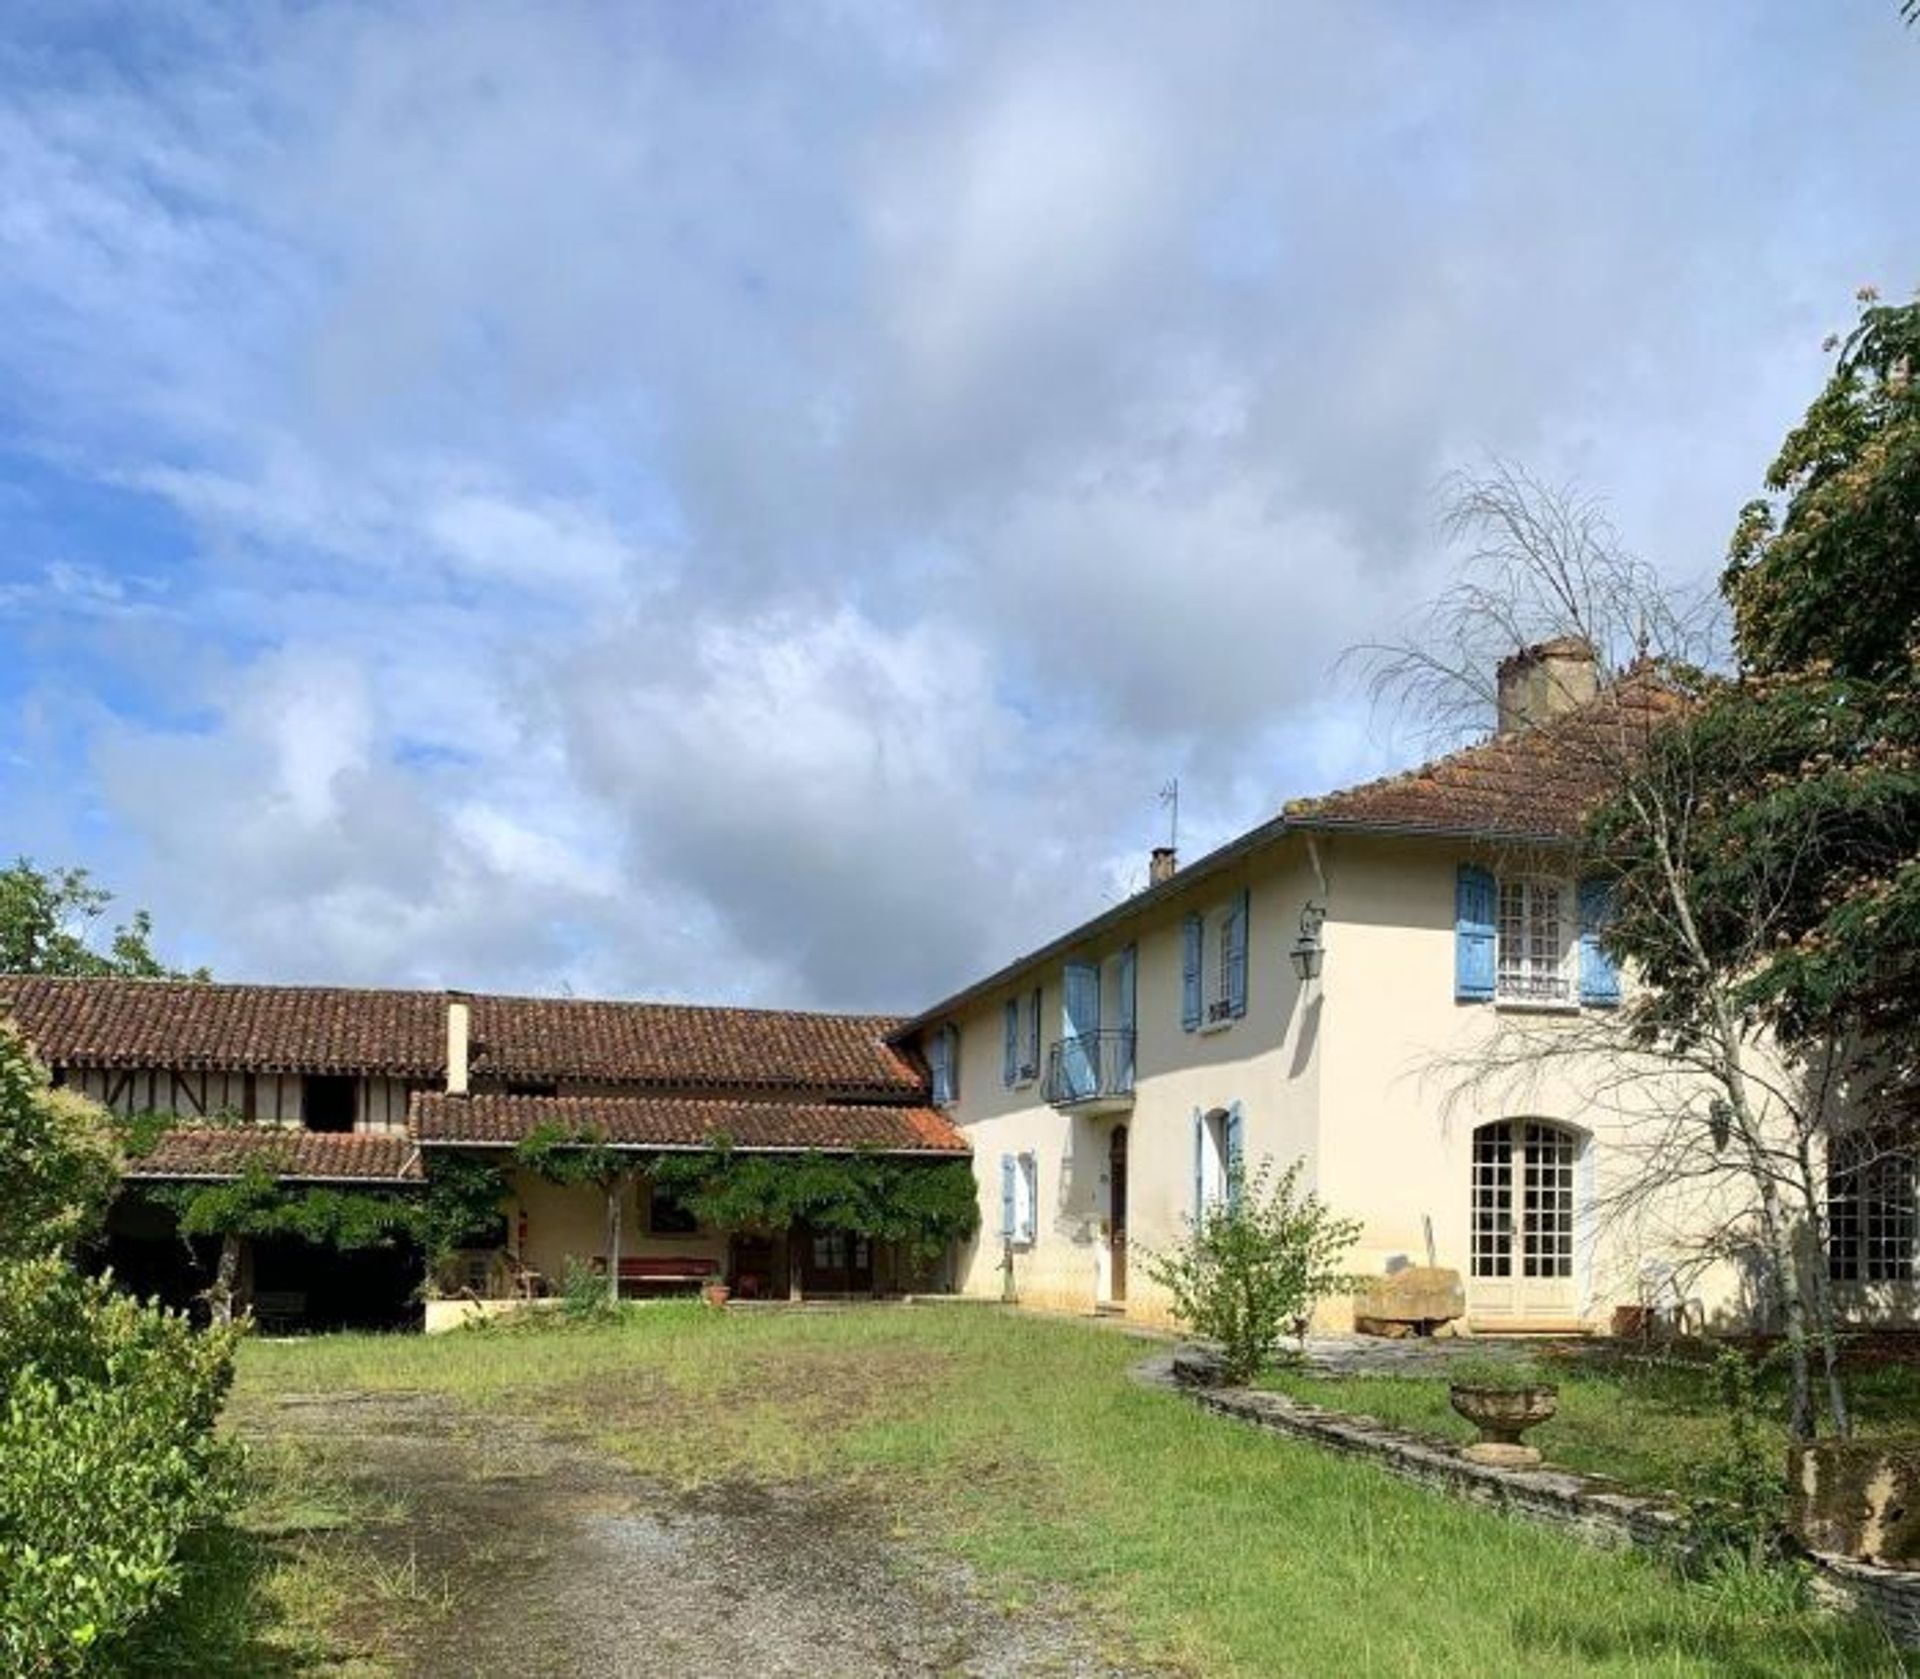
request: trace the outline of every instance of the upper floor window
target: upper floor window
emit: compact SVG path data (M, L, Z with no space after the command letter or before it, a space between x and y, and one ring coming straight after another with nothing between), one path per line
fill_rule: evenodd
M1007 1000L1003 1009L1003 1082L1009 1089L1031 1082L1039 1076L1041 1053L1041 1020L1042 990L1035 986L1031 991Z
M957 1027L949 1023L938 1028L928 1040L927 1047L931 1078L932 1100L937 1104L951 1104L959 1099L959 1033Z
M1204 914L1190 913L1183 925L1183 1026L1188 1032L1226 1024L1246 1014L1250 894L1244 889L1231 900Z
M1563 885L1557 879L1503 878L1499 883L1496 997L1507 1001L1565 1002L1571 999L1569 922L1563 911Z
M1461 864L1456 887L1456 999L1464 1001L1494 1001L1518 1005L1611 1006L1621 1001L1619 973L1601 943L1612 900L1606 882L1594 879L1575 881L1549 875L1515 874L1498 878L1481 864Z

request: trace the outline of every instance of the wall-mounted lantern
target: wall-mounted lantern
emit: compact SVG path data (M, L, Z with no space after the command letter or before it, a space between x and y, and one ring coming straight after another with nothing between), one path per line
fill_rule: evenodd
M1294 973L1304 983L1318 978L1322 970L1324 951L1320 934L1327 913L1325 908L1309 900L1302 910L1299 919L1299 934L1291 948L1290 957Z

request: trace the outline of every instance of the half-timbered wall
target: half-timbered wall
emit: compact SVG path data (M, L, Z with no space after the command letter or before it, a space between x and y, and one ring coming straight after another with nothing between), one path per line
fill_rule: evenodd
M157 1069L68 1069L65 1082L71 1088L122 1114L150 1112L172 1114L184 1121L239 1121L268 1126L299 1127L303 1121L304 1075ZM396 1133L404 1130L410 1086L403 1080L369 1078L356 1081L355 1130L364 1132Z

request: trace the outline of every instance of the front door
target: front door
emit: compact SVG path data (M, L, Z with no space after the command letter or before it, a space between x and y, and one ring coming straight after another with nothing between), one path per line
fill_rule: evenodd
M808 1230L803 1251L802 1277L803 1287L808 1295L854 1294L871 1293L873 1285L873 1266L871 1242L867 1236L843 1230Z
M1126 1300L1127 1279L1127 1128L1122 1125L1114 1128L1110 1140L1109 1171L1109 1291L1111 1302L1120 1303Z
M1574 1272L1575 1172L1579 1143L1573 1131L1540 1120L1497 1121L1477 1128L1473 1136L1469 1317L1484 1323L1568 1320L1578 1315L1578 1294Z

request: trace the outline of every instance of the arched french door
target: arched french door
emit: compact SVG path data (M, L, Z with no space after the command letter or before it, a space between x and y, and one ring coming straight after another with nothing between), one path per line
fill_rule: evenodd
M1513 1119L1484 1124L1473 1132L1469 1318L1488 1321L1562 1320L1577 1317L1580 1304L1576 1268L1580 1134L1569 1128L1538 1119Z

